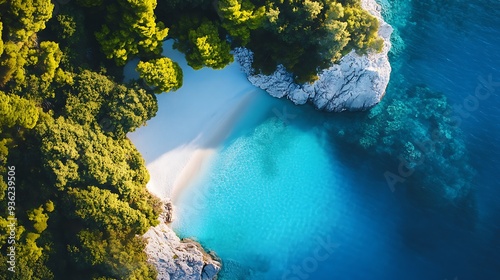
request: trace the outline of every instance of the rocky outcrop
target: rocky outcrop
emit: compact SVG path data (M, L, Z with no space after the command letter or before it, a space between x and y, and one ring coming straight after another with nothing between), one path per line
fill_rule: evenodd
M148 256L148 262L154 265L158 272L158 280L208 280L217 279L217 274L221 268L221 263L213 252L206 253L199 243L190 239L185 239L181 240L169 226L164 221L172 217L172 209L171 204L166 204L165 209L168 210L159 217L161 221L159 225L149 230L144 236L147 241L146 252Z
M381 53L371 53L361 56L352 51L341 59L338 64L335 64L319 73L319 79L313 83L300 85L293 82L293 75L287 71L282 65L278 65L276 70L272 75L255 74L252 68L253 53L249 50L244 48L238 48L234 50L235 59L239 62L251 83L265 90L271 95L279 98L286 97L296 104L303 104L310 101L319 109L328 111L365 110L377 104L383 96L389 81L391 68L388 58L388 53L391 47L390 37L393 30L383 19L381 15L381 7L373 0L361 0L362 7L378 18L380 24L378 33L384 39L384 46Z

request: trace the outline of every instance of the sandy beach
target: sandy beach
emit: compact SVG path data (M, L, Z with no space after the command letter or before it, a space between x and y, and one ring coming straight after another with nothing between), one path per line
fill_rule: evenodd
M145 159L150 176L150 180L147 186L150 191L162 199L175 201L185 187L205 169L210 158L214 154L221 143L226 139L245 110L258 92L255 87L248 82L244 74L239 69L239 65L234 63L221 70L203 69L195 71L188 66L182 54L171 48L172 42L167 40L164 45L164 54L180 64L183 70L184 78L184 86L176 92L163 93L157 96L159 109L157 115L144 126L129 134L129 139L134 143ZM136 77L133 62L125 69L125 78Z

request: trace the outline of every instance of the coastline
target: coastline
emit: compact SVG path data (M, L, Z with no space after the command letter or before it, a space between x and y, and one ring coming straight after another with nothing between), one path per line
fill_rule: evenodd
M215 117L207 122L205 129L206 133L194 140L195 143L192 143L192 150L185 152L190 154L189 159L183 167L180 173L175 177L168 197L174 205L182 193L189 184L206 170L207 164L211 157L215 155L218 146L222 144L229 135L244 112L253 100L255 96L251 91L238 96L238 99L232 102L227 106L233 109L217 118ZM165 165L170 158L163 157L151 164ZM160 191L151 186L150 191L156 192ZM213 111L225 108L219 108L213 107Z
M175 201L179 196L184 188L204 170L206 163L231 132L241 116L253 101L258 89L249 83L245 74L241 72L239 65L235 62L221 70L206 69L194 70L188 66L182 53L172 49L172 40L164 42L164 52L182 67L186 81L185 85L177 92L163 93L157 96L159 109L157 115L144 126L127 135L144 157L150 176L150 180L147 185L148 190L164 201ZM125 73L125 77L134 77L134 71ZM135 68L128 66L129 71Z
M286 97L298 106L307 103L313 104L317 109L331 112L354 111L362 111L371 108L380 102L384 95L389 82L392 69L389 61L388 54L392 46L391 37L393 29L383 18L381 6L374 0L361 0L361 7L378 19L379 24L378 35L383 39L384 44L381 52L370 52L365 55L359 55L353 50L343 57L338 63L318 72L318 79L312 83L296 84L293 78L294 74L289 72L282 64L278 65L274 73L267 75L257 72L252 68L253 52L249 49L242 47L237 48L233 51L235 55L235 60L239 62L251 83L267 92L272 96L278 98Z
M235 62L220 70L207 69L195 70L188 66L183 54L172 49L172 40L164 41L164 54L179 64L183 70L185 85L177 91L157 95L158 105L157 115L144 126L127 135L145 159L150 178L147 187L149 191L160 198L166 205L165 211L160 217L160 224L149 229L143 237L147 240L146 252L148 256L148 262L154 265L158 272L158 279L201 279L214 279L221 268L221 262L214 253L208 253L194 240L180 239L168 224L175 215L172 206L194 179L201 175L209 165L210 159L230 134L245 112L256 99L259 90L248 82L245 74L241 72L239 64ZM135 60L127 65L124 72L125 80L136 77L135 66L139 61Z
M158 103L158 114L145 126L128 135L145 160L150 176L147 189L163 201L170 203L175 207L184 191L209 168L211 159L239 121L247 108L251 107L252 102L260 91L256 85L250 81L238 62L234 62L220 70L206 69L194 70L188 66L183 54L172 49L173 40L164 41L163 54L179 64L183 71L185 85L177 91L157 95ZM203 248L193 249L192 246L195 242L188 245L179 245L181 241L167 223L163 219L159 225L149 230L144 236L148 241L147 249L148 261L156 267L159 273L158 279L192 279L196 279L203 274L216 275L221 268L221 263L216 259L199 258L203 253ZM126 69L124 75L126 79L136 77L134 61ZM168 213L170 217L175 217L175 211ZM214 279L211 275L208 279Z

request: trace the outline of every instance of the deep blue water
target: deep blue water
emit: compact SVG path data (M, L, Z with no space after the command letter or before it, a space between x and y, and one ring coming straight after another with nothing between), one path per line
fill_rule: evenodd
M384 171L397 169L392 163L370 156L349 146L333 145L324 124L349 125L349 118L318 112L308 106L294 106L287 101L274 99L261 92L246 117L214 158L211 169L188 189L178 204L175 230L183 237L195 237L207 248L217 252L225 264L219 279L500 279L500 5L500 1L490 0L469 2L460 0L438 1L404 1L388 0L383 2L389 22L397 29L405 45L401 52L391 54L393 73L385 99L395 99L410 86L421 84L446 95L450 103L469 110L459 114L471 164L477 173L472 182L474 189L470 199L472 208L459 205L444 209L416 200L407 194L403 183L392 193L384 178ZM481 99L474 97L478 88ZM433 173L419 176L438 176Z

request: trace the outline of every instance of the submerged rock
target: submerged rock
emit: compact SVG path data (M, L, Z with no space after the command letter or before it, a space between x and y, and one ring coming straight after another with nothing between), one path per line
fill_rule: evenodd
M221 268L221 263L213 252L207 253L198 242L190 239L185 239L181 240L169 226L162 220L159 225L150 229L144 236L147 241L146 252L148 256L148 262L154 265L158 273L158 280L208 280L217 279L217 274ZM173 211L170 206L169 211ZM171 213L166 214L171 217Z
M464 133L457 124L455 112L444 94L432 91L426 86L418 85L406 89L399 88L397 98L389 97L383 100L379 105L368 112L349 116L349 124L337 128L329 127L335 138L355 145L375 158L389 161L394 163L392 170L388 170L383 174L391 190L395 191L396 186L406 186L406 193L417 199L431 201L435 205L458 205L467 202L473 190L472 181L476 172L470 164Z
M265 90L271 95L278 98L286 97L296 104L304 104L310 100L318 109L338 112L348 110L352 111L368 109L379 103L384 94L390 78L391 68L388 57L388 53L391 48L390 38L393 31L392 27L383 20L381 13L381 7L373 0L361 0L362 7L368 11L378 19L380 24L378 33L384 41L384 47L380 53L371 53L361 56L352 51L341 59L338 64L335 64L319 73L319 79L311 84L306 83L301 85L294 83L292 73L287 72L283 65L279 65L274 73L270 75L256 74L252 67L253 53L245 48L235 48L234 53L235 59L239 62L251 83Z

